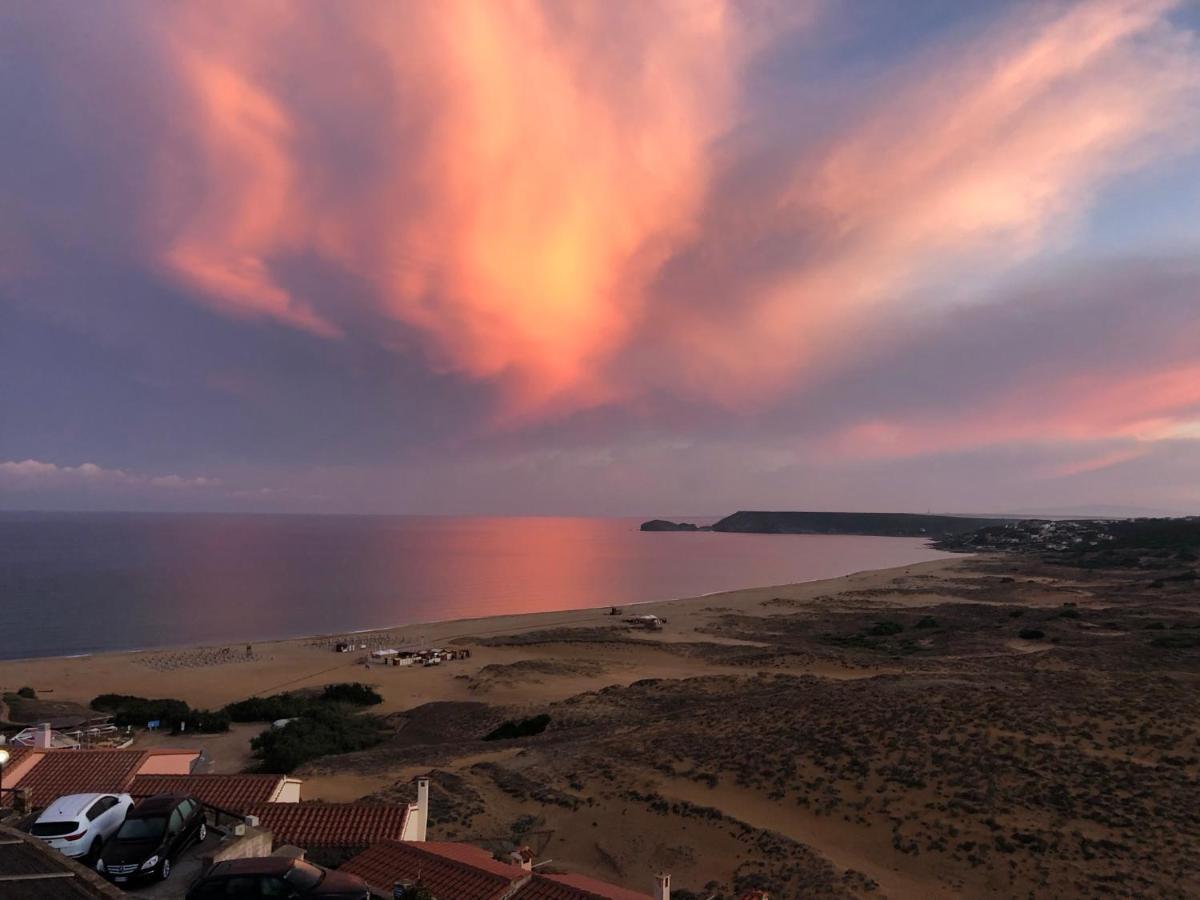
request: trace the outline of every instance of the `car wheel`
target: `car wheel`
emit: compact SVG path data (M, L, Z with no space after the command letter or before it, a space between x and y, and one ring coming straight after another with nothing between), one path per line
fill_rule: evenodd
M160 865L159 878L164 881L169 878L171 871L171 863L169 858L164 858Z
M207 827L205 822L201 822L197 834L197 843L203 843L207 835Z

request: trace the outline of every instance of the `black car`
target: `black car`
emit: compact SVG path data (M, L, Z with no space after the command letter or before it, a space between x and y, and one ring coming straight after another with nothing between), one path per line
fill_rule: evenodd
M96 865L96 870L114 883L125 883L138 879L153 877L164 880L170 876L173 860L192 843L202 842L206 838L207 830L202 804L194 798L176 795L159 795L142 800L129 811L125 820L113 838L106 844Z
M266 897L293 900L316 897L320 900L366 900L371 896L367 884L358 876L326 869L303 860L280 857L261 857L225 861L215 864L188 891L185 900L235 900Z

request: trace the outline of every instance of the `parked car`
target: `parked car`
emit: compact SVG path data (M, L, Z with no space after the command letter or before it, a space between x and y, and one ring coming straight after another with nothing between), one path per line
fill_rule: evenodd
M269 897L287 900L368 900L370 893L368 886L361 878L352 874L329 870L306 861L284 857L259 857L224 861L214 865L187 891L186 900L234 900Z
M68 857L93 859L99 856L102 847L120 827L133 803L129 794L86 793L67 795L56 799L41 813L31 828L31 834L45 841Z
M154 877L164 880L170 876L173 861L191 844L201 842L206 838L207 830L202 804L194 798L178 795L158 795L140 801L133 807L113 838L105 846L96 865L97 871L113 882L124 883L139 879Z

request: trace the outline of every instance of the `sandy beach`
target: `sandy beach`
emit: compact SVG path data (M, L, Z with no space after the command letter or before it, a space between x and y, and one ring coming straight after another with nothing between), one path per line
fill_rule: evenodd
M86 703L101 692L176 697L196 707L214 708L246 697L348 680L370 680L386 698L381 712L393 712L434 700L473 699L475 695L460 676L471 676L488 666L549 654L545 650L479 646L482 639L554 628L576 628L614 625L609 607L425 623L386 629L252 643L249 656L245 644L118 652L76 656L0 661L0 684L6 692L29 684L44 698ZM835 579L749 589L690 598L650 602L623 607L628 615L654 614L669 619L669 628L646 636L662 642L713 641L698 631L712 619L713 609L746 610L757 608L765 600L778 597L802 603L847 590L878 588L905 574L940 574L958 566L963 560L951 559L854 574ZM432 647L464 642L472 648L472 659L432 668L371 668L371 678L361 662L366 650L341 655L332 651L339 640L373 649L385 647ZM623 680L599 674L493 688L492 699L535 703ZM646 677L677 678L708 668L702 664L640 648L621 661L629 667L628 682Z
M1053 567L1011 556L966 556L794 585L757 588L625 608L667 619L663 631L645 632L600 609L452 621L354 635L354 653L333 652L340 635L254 644L249 659L244 645L2 662L0 677L5 692L28 684L44 699L85 703L101 692L177 698L208 709L247 697L347 681L370 682L385 700L371 711L384 716L393 736L375 749L317 760L299 769L305 800L408 799L414 774L433 772L433 838L488 843L517 837L560 865L636 888L658 867L671 870L679 887L696 892L770 882L774 897L1075 895L1088 893L1099 876L1116 894L1200 889L1197 844L1186 845L1197 773L1193 716L1199 676L1192 658L1153 648L1143 630L1148 617L1168 622L1190 615L1193 586L1151 591L1127 573ZM251 723L214 736L139 735L139 742L204 746L215 772L252 767L249 740L265 726ZM469 647L472 656L431 668L364 665L361 646ZM489 742L480 739L500 722L545 712L552 726L535 738Z

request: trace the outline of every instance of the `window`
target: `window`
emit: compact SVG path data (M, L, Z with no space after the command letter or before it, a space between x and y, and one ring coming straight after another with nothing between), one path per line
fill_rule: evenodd
M195 807L195 802L189 799L182 801L179 808L182 814L185 818L190 817Z
M46 838L50 837L65 836L83 828L79 823L72 821L66 821L64 822L38 822L33 825L31 832L34 836Z
M161 837L166 823L165 817L137 817L126 819L117 833L117 841L136 841L150 839L157 839Z
M111 796L103 797L96 801L87 813L87 817L89 821L93 821L115 806L118 802L117 798Z
M272 876L263 876L261 880L261 896L269 898L288 898L293 896L287 884L283 879Z
M183 815L180 808L176 808L171 814L168 831L172 834L178 833L182 830L183 824Z

